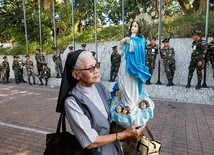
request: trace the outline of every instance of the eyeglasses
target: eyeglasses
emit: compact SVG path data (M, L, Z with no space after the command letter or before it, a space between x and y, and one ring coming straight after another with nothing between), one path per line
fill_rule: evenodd
M92 73L96 70L94 69L99 69L100 67L100 63L98 63L96 64L95 65L90 67L91 68L83 69L75 69L78 70L89 70L91 74Z

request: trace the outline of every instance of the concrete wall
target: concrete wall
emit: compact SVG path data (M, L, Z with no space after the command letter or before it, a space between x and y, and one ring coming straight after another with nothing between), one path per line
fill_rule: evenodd
M176 39L171 39L170 42L170 47L174 47L175 51L176 63L176 70L175 74L174 83L177 85L186 85L187 81L188 69L192 49L191 44L192 46L192 38L180 38ZM101 65L101 70L102 80L105 81L109 80L110 74L110 57L112 50L111 46L117 45L117 41L110 41L106 42L99 42L98 45L98 60L100 61ZM50 55L45 55L48 65L51 69L51 74L54 78L56 75L54 63L52 59L52 54L48 54ZM214 79L212 78L213 74L211 67L207 67L207 85L210 86L214 86ZM163 84L167 83L166 75L164 71L163 65L161 62L161 81ZM154 72L153 76L151 80L152 83L156 83L158 78L157 61L156 64L156 68ZM95 51L95 44L93 43L89 43L91 44L87 44L87 50L91 51ZM196 85L197 81L196 71L193 76L192 85ZM12 64L12 60L13 60L12 56L8 56L8 60L10 63L10 67ZM31 55L31 57L36 67L35 56L35 55ZM63 62L65 61L66 57L67 54L62 54L62 58ZM14 74L11 68L11 78L14 78ZM80 49L80 44L76 44L76 49ZM23 60L25 60L24 55L19 56ZM2 62L2 57L4 56L0 56L0 62ZM209 38L209 41L211 41L211 38ZM67 47L65 51L67 52ZM35 72L37 72L36 69Z

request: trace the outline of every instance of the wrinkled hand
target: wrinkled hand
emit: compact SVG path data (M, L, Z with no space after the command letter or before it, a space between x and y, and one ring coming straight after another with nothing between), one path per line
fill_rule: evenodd
M139 136L143 134L143 131L145 127L145 125L141 126L140 128L136 129L137 125L137 123L135 122L131 125L133 126L131 126L124 131L127 136L127 137L132 136Z

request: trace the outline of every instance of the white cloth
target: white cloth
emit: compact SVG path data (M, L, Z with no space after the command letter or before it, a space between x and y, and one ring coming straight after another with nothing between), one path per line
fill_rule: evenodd
M123 47L119 42L118 47L118 52L121 56L121 63L118 74L118 79L119 87L121 94L121 99L122 103L124 103L129 106L131 110L133 109L135 105L138 101L139 97L138 83L137 79L130 76L126 69L126 61Z

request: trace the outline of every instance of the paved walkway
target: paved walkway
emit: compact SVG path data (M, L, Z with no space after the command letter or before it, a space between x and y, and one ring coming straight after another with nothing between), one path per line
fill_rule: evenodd
M59 87L41 86L30 86L27 84L16 85L11 83L6 85L0 84L0 155L42 155L44 151L46 134L50 132L55 132L59 114L55 112L56 103L58 95L58 91ZM205 105L186 103L158 100L154 100L156 105L153 119L148 124L156 140L160 141L163 144L160 155L214 155L214 105Z

